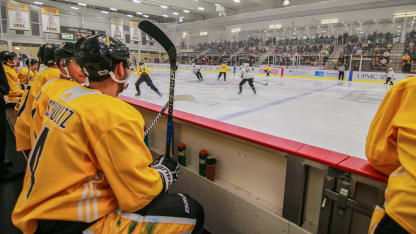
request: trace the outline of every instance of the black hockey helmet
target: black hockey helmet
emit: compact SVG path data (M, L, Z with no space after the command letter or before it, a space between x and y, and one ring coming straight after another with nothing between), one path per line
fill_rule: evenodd
M79 49L81 45L87 38L88 37L81 37L76 41L75 45L75 49Z
M30 62L31 65L38 64L39 64L39 61L36 59L31 59Z
M81 43L80 47L76 49L75 56L76 61L82 68L86 76L91 80L100 81L110 77L117 64L123 62L125 68L128 68L130 66L129 61L130 56L130 52L127 46L119 40L111 37L105 34L98 34L87 38Z
M55 44L49 43L45 43L47 44L43 44L40 48L37 55L39 59L39 61L47 66L50 66L56 63L55 62L54 54L57 47Z
M71 42L64 42L59 45L55 51L54 54L55 63L57 64L62 60L70 59L74 57L74 50L75 44Z
M7 62L9 59L13 61L14 59L19 57L15 52L3 51L0 54L0 58L2 63L5 64L7 64Z

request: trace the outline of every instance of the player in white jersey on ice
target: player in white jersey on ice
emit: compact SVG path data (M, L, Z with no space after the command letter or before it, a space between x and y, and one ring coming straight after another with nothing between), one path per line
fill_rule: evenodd
M192 65L192 72L196 75L198 80L201 81L203 81L203 79L202 75L200 71L200 66L195 64L194 62Z
M250 65L246 63L243 68L241 72L241 76L242 80L239 85L239 90L238 94L241 94L242 92L242 86L247 82L248 82L254 93L255 94L256 94L256 90L254 86L254 69L249 66Z
M386 80L385 85L393 85L393 80L395 80L395 73L393 69L394 68L389 68L389 69L386 75L387 76Z

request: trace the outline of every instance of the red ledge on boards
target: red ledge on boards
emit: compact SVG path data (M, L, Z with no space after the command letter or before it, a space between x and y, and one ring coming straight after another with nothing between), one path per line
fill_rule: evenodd
M324 164L334 168L336 168L356 174L382 182L387 182L387 177L373 170L366 160L329 150L302 143L271 135L248 129L203 117L180 111L174 109L174 118L180 120L218 132L271 148ZM158 113L162 107L158 105L146 102L133 98L124 96L120 96L120 99L134 106L150 111ZM163 114L167 115L167 111Z
M378 172L372 168L366 160L354 157L349 157L349 158L338 164L337 168L341 170L347 171L356 174L366 177L367 177L383 182L387 183L388 179L388 177L387 176L383 174Z

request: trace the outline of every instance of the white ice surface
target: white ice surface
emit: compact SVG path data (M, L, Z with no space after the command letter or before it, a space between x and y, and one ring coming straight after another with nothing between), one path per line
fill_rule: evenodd
M190 94L196 97L196 103L181 101L176 101L173 108L186 112L269 134L324 148L357 157L365 159L365 142L370 124L387 90L385 86L381 84L304 79L256 76L255 80L262 83L269 82L268 87L255 83L258 95L254 95L248 84L244 85L242 95L237 95L239 78L227 73L227 81L217 81L217 73L203 73L204 81L200 83L190 71L178 71L176 78L175 95ZM138 99L163 106L168 101L169 79L169 70L163 70L151 69L151 78L163 95L162 99L143 82L141 86L141 95ZM129 88L121 94L126 96L135 97L135 89L136 73L131 75Z

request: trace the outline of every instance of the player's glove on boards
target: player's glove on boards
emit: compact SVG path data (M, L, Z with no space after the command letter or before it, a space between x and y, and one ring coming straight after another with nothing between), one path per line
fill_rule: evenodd
M177 179L179 175L179 167L178 162L174 159L169 157L163 156L161 156L150 165L150 167L155 169L160 174L164 186L163 191L166 192L168 191L170 185L174 183Z

